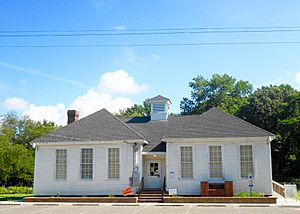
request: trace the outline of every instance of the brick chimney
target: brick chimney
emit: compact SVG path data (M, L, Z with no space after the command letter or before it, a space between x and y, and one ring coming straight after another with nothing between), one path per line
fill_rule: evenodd
M67 124L71 124L70 123L78 121L79 117L79 112L75 110L68 110L67 113L68 119Z

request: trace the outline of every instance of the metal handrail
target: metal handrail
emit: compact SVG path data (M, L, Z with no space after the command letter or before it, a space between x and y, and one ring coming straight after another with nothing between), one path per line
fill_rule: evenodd
M141 193L144 188L144 177L142 177L138 186L138 193Z
M164 193L166 186L166 177L164 177L163 180L163 184L161 188L162 195L162 199L164 197Z

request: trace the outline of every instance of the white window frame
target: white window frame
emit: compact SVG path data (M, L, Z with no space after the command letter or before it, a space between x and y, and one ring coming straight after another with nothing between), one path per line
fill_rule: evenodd
M208 145L208 166L209 178L214 179L219 179L224 178L224 171L223 156L223 146L221 145ZM222 159L219 161L211 161L210 148L212 147L220 147L221 154L220 158ZM211 174L211 163L215 163L213 162L217 163L221 163L221 177L212 177Z
M87 147L85 148L81 148L80 151L80 179L83 180L87 181L95 179L94 178L94 149L92 148ZM92 151L92 159L91 163L82 163L82 152L84 149L88 149ZM82 166L85 165L92 165L91 171L92 169L91 178L84 178L82 175L83 171Z
M68 158L68 150L65 148L58 148L60 149L55 149L54 152L55 156L54 154L55 162L55 167L54 176L55 180L61 180L63 181L67 179L67 174ZM65 155L66 155L65 158L65 164L60 164L61 166L65 166L65 175L62 179L62 177L58 178L57 167L58 167L57 158L57 151L62 151L62 150L66 152Z
M238 145L238 149L239 165L239 175L240 179L248 179L248 174L247 177L242 177L242 170L241 161L242 163L241 158L241 146L251 146L252 150L252 169L253 173L252 174L253 178L257 177L255 175L255 156L254 152L255 150L255 146L252 144L240 144Z
M120 180L121 176L121 148L119 147L111 147L107 148L107 179L110 180ZM109 155L110 148L111 149L118 149L119 153L119 154L118 162L119 160L118 164L117 162L119 169L118 177L110 177L109 171L110 171Z
M183 179L189 180L194 178L194 147L191 145L187 145L183 146L179 146L179 161L180 159L179 163L181 164L179 164L180 174L180 178ZM191 162L184 162L184 164L191 164L191 175L193 176L189 177L183 177L183 173L182 166L183 162L182 161L182 148L191 148L191 153L192 157L191 158Z

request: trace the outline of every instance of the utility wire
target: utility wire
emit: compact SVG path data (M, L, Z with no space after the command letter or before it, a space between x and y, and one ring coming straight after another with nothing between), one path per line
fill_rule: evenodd
M197 30L235 30L256 29L300 29L300 26L263 26L259 27L249 26L246 26L242 27L200 27L180 28L143 28L137 29L139 28L133 29L81 29L77 30L73 29L67 30L0 30L0 33L69 33L74 32L72 33L83 32L122 32L143 31L176 31Z
M69 48L100 47L159 47L180 46L208 46L229 45L270 45L291 44L300 44L300 41L262 41L260 42L213 42L191 43L152 43L130 44L97 44L75 45L0 45L0 48Z
M91 36L135 36L156 35L164 35L185 34L220 34L227 33L225 34L231 33L229 34L240 33L269 33L290 32L300 32L300 29L275 29L273 30L218 30L210 31L212 30L200 31L180 31L158 32L133 32L111 33L75 33L59 34L53 33L49 34L0 34L0 37L72 37Z

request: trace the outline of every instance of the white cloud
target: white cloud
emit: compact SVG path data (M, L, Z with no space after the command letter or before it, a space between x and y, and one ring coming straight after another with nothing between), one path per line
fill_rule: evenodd
M4 102L3 105L6 109L11 110L22 110L24 111L28 109L28 102L25 100L21 98L15 97L9 97L11 98L7 98Z
M94 112L103 108L105 108L114 113L118 112L120 108L121 109L126 108L131 106L134 104L128 98L122 97L113 98L111 94L108 93L98 92L93 89L91 89L85 94L76 98L72 103L70 106L70 109L75 109L79 111L81 116L86 116Z
M114 29L119 31L123 31L127 29L126 26L125 26L119 25L121 26L115 26Z
M7 109L20 111L24 115L28 115L32 120L41 121L45 119L60 124L65 125L67 120L67 109L74 109L78 110L80 114L80 118L84 117L101 109L105 108L113 113L117 113L120 109L124 109L133 105L132 101L129 98L121 96L114 97L113 93L128 94L142 92L147 89L147 85L141 85L136 83L133 77L129 76L129 74L123 70L116 70L118 71L105 73L101 76L98 88L89 90L84 94L75 98L69 106L62 103L58 103L54 105L45 105L39 106L34 104L30 104L24 99L16 97L12 97L8 98L3 102L3 106Z
M148 86L144 84L137 84L134 79L134 78L128 75L128 73L123 70L118 70L114 72L109 72L102 75L100 81L99 87L100 91L113 94L113 93L126 94L135 94L137 93L146 91L148 88Z
M27 115L32 119L37 121L41 121L45 119L49 121L52 121L58 124L66 124L67 119L66 114L66 108L64 104L63 103L59 103L55 105L41 106L36 106L35 104L31 104L29 105L27 110L23 112L23 115Z

